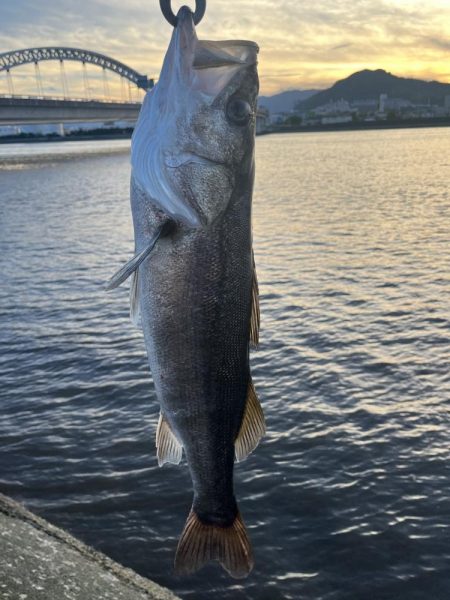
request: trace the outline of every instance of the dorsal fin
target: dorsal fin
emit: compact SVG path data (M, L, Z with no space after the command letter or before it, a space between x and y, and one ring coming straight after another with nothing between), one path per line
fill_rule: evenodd
M250 343L253 347L257 347L259 342L260 317L259 300L259 291L254 256L253 257L253 272L252 279L251 302L250 336Z
M182 458L182 446L176 437L163 413L161 411L160 414L156 435L156 443L158 463L160 467L166 463L179 464Z
M255 449L265 432L265 423L263 411L256 394L252 381L250 378L246 405L240 429L237 437L235 441L235 456L237 462L241 462Z

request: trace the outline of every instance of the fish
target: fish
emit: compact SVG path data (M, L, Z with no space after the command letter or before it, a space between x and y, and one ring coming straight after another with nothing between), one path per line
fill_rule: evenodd
M218 561L233 578L247 577L254 563L251 544L233 491L234 462L242 461L255 449L265 432L264 415L251 378L249 359L250 346L258 345L260 318L257 280L253 250L251 218L254 171L255 125L259 84L257 70L258 44L242 40L208 41L198 39L190 8L181 7L157 84L146 94L132 138L131 161L131 206L135 238L135 255L106 285L112 290L131 276L130 315L133 322L141 325L160 410L156 441L158 464L180 463L184 452L193 485L193 502L175 554L175 572L184 575L197 571L209 561Z

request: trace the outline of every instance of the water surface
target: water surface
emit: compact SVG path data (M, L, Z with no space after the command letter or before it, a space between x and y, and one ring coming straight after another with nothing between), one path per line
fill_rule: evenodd
M268 434L254 454L236 468L237 496L254 545L256 566L245 582L232 581L214 565L189 578L176 578L171 571L175 548L191 503L191 488L186 465L157 467L154 442L158 411L141 332L129 324L127 286L105 295L101 286L133 250L129 195L129 141L77 142L0 146L1 351L0 490L122 563L174 590L184 599L321 600L425 600L448 600L450 587L450 378L449 374L450 324L449 281L450 247L450 139L447 128L264 136L257 139L257 174L254 201L254 241L260 285L262 318L260 349L252 355L254 379L266 414Z

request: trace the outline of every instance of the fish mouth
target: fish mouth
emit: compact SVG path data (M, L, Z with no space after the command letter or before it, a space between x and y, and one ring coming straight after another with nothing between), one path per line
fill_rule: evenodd
M206 157L202 155L191 152L183 152L176 155L172 155L165 158L165 165L169 168L177 168L184 165L189 164L198 164L206 166L225 166L225 163Z

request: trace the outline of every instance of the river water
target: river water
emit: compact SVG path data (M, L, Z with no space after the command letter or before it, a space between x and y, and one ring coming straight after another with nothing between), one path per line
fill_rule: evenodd
M0 490L122 563L174 590L184 599L323 600L447 600L450 596L450 285L450 135L446 128L273 135L257 138L257 174L254 201L254 240L261 295L261 347L252 356L254 379L265 410L268 434L253 455L236 467L236 494L254 546L256 568L247 580L235 582L213 564L191 578L176 578L171 571L175 547L191 503L191 488L186 465L158 468L153 445L158 411L141 333L129 323L127 285L107 295L101 286L134 251L128 195L129 141L0 145L1 284Z

